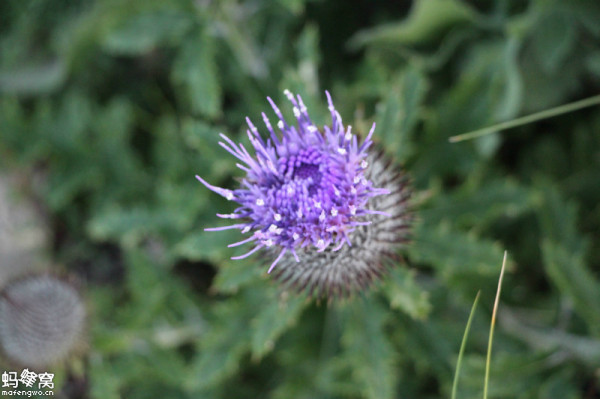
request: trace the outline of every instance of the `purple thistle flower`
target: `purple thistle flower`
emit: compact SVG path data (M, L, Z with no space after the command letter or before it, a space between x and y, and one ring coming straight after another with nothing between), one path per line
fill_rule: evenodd
M383 162L381 154L375 157L369 153L375 128L374 124L362 144L351 130L351 126L344 127L340 114L335 110L330 94L326 92L332 123L321 130L314 125L300 96L295 96L286 89L285 94L292 103L296 124L288 124L279 109L271 99L267 98L278 118L277 129L282 132L278 135L266 115L261 114L270 136L265 142L254 125L247 117L249 139L254 149L254 156L241 144L236 144L222 133L220 145L240 161L236 165L246 173L239 189L229 190L211 185L197 175L196 178L212 191L241 205L231 214L216 214L222 218L240 221L230 226L204 229L210 231L238 229L244 234L250 233L249 237L228 247L250 244L254 247L243 255L231 259L242 259L263 248L274 253L275 258L268 270L268 274L280 263L277 276L302 287L310 285L323 293L330 290L342 291L341 286L364 286L381 267L382 256L392 256L399 242L406 241L406 233L397 234L393 231L405 231L409 224L405 203L408 196L405 179ZM370 261L365 270L355 270L350 266L336 267L332 260L342 254L347 255L360 250L365 241L364 234L375 231L368 226L374 225L381 229L382 222L387 219L384 235L389 231L393 236L384 239L389 243L373 247L377 256L362 257L359 261ZM318 274L305 273L314 267L323 268ZM355 274L355 284L348 280ZM343 264L356 261L348 258ZM377 197L391 199L377 201ZM297 274L292 269L304 272ZM372 206L375 202L382 206ZM374 176L373 168L378 169Z

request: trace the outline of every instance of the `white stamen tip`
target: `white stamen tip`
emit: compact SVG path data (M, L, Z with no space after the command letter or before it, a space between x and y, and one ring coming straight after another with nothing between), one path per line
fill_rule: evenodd
M284 89L284 92L283 90L284 95L289 96L292 94L289 89Z
M321 202L318 201L315 203L315 207L319 209L321 208Z
M294 188L290 186L288 186L287 191L287 193L291 195L292 194L294 193Z
M281 121L278 121L277 125L279 129L283 130L284 128L284 122L280 120Z
M312 125L311 125L307 127L307 130L312 133L314 133L318 131L317 127L316 127Z
M355 176L353 180L354 184L358 184L361 180L361 177L359 176Z
M336 216L338 215L338 210L336 208L332 208L331 211L331 215L335 217Z
M273 233L274 232L277 230L277 226L273 224L271 224L269 228L269 231Z
M296 118L300 117L300 111L297 107L293 107L293 111L294 115Z
M235 197L234 196L233 192L232 192L228 190L228 191L225 192L225 196L227 200L231 200Z
M322 223L325 220L326 216L324 211L322 211L319 217L319 219Z
M263 206L264 204L264 200L259 198L259 199L256 200L256 205L259 206Z
M361 163L361 167L364 169L367 168L368 164L369 163L365 160L364 159Z
M356 210L357 210L356 206L352 205L350 207L350 212L353 216L354 215L356 214Z
M297 233L293 233L292 237L294 240L298 240L299 238L299 234Z
M325 243L323 239L319 239L317 243L317 247L322 248L325 246Z
M346 149L342 148L338 148L338 150L337 150L339 154L344 155L347 153Z
M264 243L267 247L271 247L273 244L273 240L271 239L269 239L264 242Z
M282 217L280 214L276 213L274 216L274 220L277 221L281 221Z
M250 231L250 226L247 226L243 228L241 232L243 234L244 234Z

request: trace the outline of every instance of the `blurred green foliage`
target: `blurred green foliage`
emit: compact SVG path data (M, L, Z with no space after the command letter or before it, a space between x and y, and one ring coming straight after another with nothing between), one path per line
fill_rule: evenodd
M420 0L416 2L284 0L221 1L11 0L0 3L0 166L31 176L29 191L47 215L53 234L51 260L86 281L91 313L91 345L82 378L86 382L85 397L96 398L410 398L449 397L455 361L472 300L480 288L484 293L474 321L458 393L459 398L480 397L491 306L504 249L509 250L511 267L505 282L491 374L490 396L496 398L593 398L600 392L600 119L597 109L586 110L463 143L449 144L449 136L596 94L600 88L600 3L592 0L483 0ZM327 122L323 91L329 88L344 119L360 131L376 120L378 142L413 175L419 222L403 265L368 293L342 303L316 304L281 289L266 276L266 267L258 257L233 262L227 244L236 240L236 232L205 233L202 228L218 224L215 214L232 207L197 183L195 173L215 184L233 188L238 173L230 156L217 146L219 131L243 140L245 115L259 123L267 94L282 104L284 88L301 93L317 122ZM71 393L68 379L58 388Z

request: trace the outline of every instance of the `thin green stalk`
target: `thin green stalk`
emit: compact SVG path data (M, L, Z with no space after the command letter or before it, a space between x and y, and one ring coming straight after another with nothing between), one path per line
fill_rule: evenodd
M504 122L466 133L450 137L449 140L451 143L455 143L480 137L498 131L508 129L541 120L564 114L588 107L600 104L600 95L595 96L539 112Z
M469 332L471 327L472 321L479 299L480 295L480 291L478 291L470 312L470 313L463 336L461 346L459 352L453 384L452 389L451 399L456 399L457 388L462 362L464 352Z
M507 251L505 251L502 266L498 283L497 293L495 299L491 322L488 345L486 363L484 384L483 399L487 399L490 368L493 338L495 324L501 289L502 282L506 264L507 258Z

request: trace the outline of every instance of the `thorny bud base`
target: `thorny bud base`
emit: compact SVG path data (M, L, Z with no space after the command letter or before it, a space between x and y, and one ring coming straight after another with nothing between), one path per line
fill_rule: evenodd
M220 218L233 219L240 222L229 226L204 229L208 231L238 229L251 235L245 239L228 246L232 247L251 243L254 247L245 254L231 259L242 259L263 248L275 253L275 258L268 270L268 274L280 263L277 276L300 288L309 287L320 294L341 293L365 286L382 268L382 261L396 252L398 244L406 241L406 229L409 224L406 206L408 195L405 178L393 170L380 154L374 156L369 153L375 128L375 123L361 144L349 126L344 126L328 92L326 92L332 123L321 130L314 125L300 96L295 96L286 89L285 93L292 104L297 124L289 125L274 102L267 98L279 120L276 125L281 135L276 133L266 114L261 114L270 136L265 142L249 118L247 133L255 155L250 154L243 144L236 144L222 133L220 145L240 161L236 165L246 173L238 190L229 190L211 185L200 177L196 176L207 188L241 205L231 214L217 214ZM358 254L361 258L352 260Z

